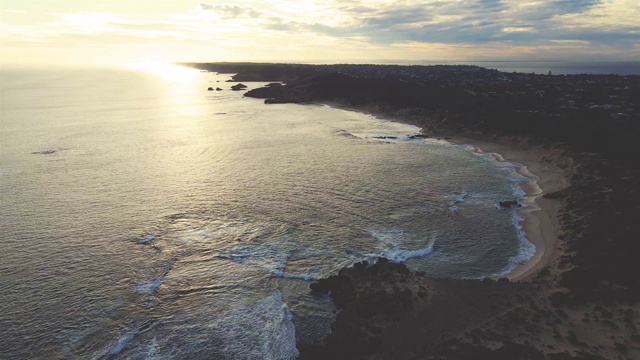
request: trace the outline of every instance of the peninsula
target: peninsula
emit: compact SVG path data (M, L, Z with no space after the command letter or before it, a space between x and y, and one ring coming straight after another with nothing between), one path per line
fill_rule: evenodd
M539 191L532 201L541 209L526 233L538 231L538 253L530 266L503 279L468 280L431 278L380 258L376 264L361 263L311 285L311 291L319 295L328 293L341 311L332 327L332 334L316 344L298 344L301 359L625 359L640 358L640 266L640 242L634 224L640 217L640 165L634 143L640 134L640 76L527 74L502 72L475 66L319 65L233 63L186 64L205 71L233 74L233 82L269 82L267 86L248 91L245 96L265 99L265 103L325 103L419 126L423 136L445 138L501 154L508 160L520 162L540 178Z

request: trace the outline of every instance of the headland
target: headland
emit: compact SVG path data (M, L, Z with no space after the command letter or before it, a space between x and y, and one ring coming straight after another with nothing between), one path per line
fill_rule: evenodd
M298 344L302 359L625 359L640 358L640 263L636 258L640 248L634 224L640 217L640 169L634 142L640 134L640 76L590 75L552 75L509 73L472 66L320 65L228 63L188 64L202 70L234 74L233 80L275 82L270 86L252 90L244 95L265 99L265 103L327 103L422 127L423 136L443 138L458 144L468 144L525 166L521 170L540 179L524 185L527 191L524 230L539 249L530 261L504 278L479 280L433 279L382 259L375 264L359 263L311 286L311 291L318 296L329 294L340 311L329 336L315 344Z

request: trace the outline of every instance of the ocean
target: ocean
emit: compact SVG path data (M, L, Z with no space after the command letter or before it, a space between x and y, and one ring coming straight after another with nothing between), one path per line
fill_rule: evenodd
M323 105L264 104L262 100L243 97L243 91L230 91L229 76L166 65L114 68L1 68L0 82L0 359L89 359L284 359L296 357L296 341L309 342L327 335L336 310L328 297L310 294L309 282L337 273L340 268L382 256L437 277L468 278L500 277L528 259L535 250L520 228L516 211L498 207L499 202L524 196L516 184L528 180L517 173L517 165L497 161L493 156L441 140L414 138L419 128ZM265 84L247 83L251 89ZM219 86L223 91L206 91Z

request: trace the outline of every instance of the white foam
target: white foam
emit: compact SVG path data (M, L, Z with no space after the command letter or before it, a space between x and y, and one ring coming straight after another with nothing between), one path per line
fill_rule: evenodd
M513 192L517 199L519 200L523 200L527 195L526 191L523 188L519 186L513 186Z
M295 359L299 354L296 345L295 329L292 320L292 315L287 306L283 301L281 293L276 291L266 298L237 311L213 324L212 329L217 345L216 351L228 358L235 359L260 360L264 359L275 360Z
M116 341L114 345L109 352L109 355L116 355L120 353L128 344L139 332L138 328L133 330L129 331L123 335Z
M321 277L306 274L294 275L296 274L276 273L271 273L276 276L288 279L295 279L308 281L319 280Z
M404 250L396 247L382 252L379 256L375 255L377 257L382 257L386 258L391 261L396 263L400 263L408 260L412 258L420 257L428 255L433 252L433 245L425 248L414 250Z
M284 271L287 262L290 257L290 254L278 250L277 248L257 243L259 244L241 244L219 254L218 257L222 259L226 259L245 265L255 267L270 273L280 274Z
M508 274L518 267L523 265L535 255L536 251L536 247L533 243L529 241L521 224L522 219L515 210L512 217L512 223L516 229L518 241L518 252L509 260L509 264L501 271L488 277L501 277Z
M536 251L536 247L533 243L529 241L521 223L523 219L514 211L512 219L514 226L516 229L519 242L519 250L518 254L511 259L511 267L508 272L525 263L534 256Z
M378 253L368 254L363 255L366 261L374 261L379 257L387 258L390 261L398 263L404 262L412 258L420 257L428 255L433 252L433 243L431 240L429 246L423 248L412 250L403 249L398 243L400 242L404 242L404 231L393 231L379 232L372 230L367 230L373 237L379 241L378 247L379 251Z
M451 199L454 201L449 203L450 205L448 209L453 212L458 211L459 209L458 204L460 204L464 203L470 198L470 194L466 191L461 192L463 193L452 194L450 195L446 195L443 197L447 199Z
M140 239L138 240L138 244L149 244L154 240L155 240L157 236L155 233L151 233Z
M464 192L457 198L456 203L463 203L468 195L468 194L466 191Z
M497 153L485 153L481 150L472 146L464 145L463 148L470 150L477 154L488 154L497 162L496 167L499 169L508 170L511 174L510 178L513 194L518 200L519 203L526 208L527 204L522 204L523 200L527 198L528 194L521 185L525 183L540 181L540 178L527 172L525 165L518 163L505 160L503 156ZM501 271L489 277L501 277L508 274L518 267L523 265L535 255L536 247L533 243L529 241L525 232L521 224L523 220L518 213L517 208L512 209L512 222L516 230L518 242L518 252L509 260L509 264ZM496 208L501 209L502 208L499 204L495 204ZM523 170L527 175L522 174Z
M161 360L173 358L173 356L162 355L160 351L160 346L155 338L153 338L150 343L143 347L142 352L145 360Z
M319 279L326 276L329 272L323 264L318 264L318 268L308 269L308 273L292 273L287 270L287 265L292 257L290 249L280 249L284 246L273 246L262 243L254 243L252 244L240 244L219 254L218 258L232 261L241 264L259 269L274 276L290 279L297 279L309 281ZM304 257L307 258L315 257L319 255L318 251L311 249L297 249L296 252L304 251Z
M136 289L138 293L145 294L155 293L162 283L162 282L167 275L169 273L175 262L175 259L165 265L165 268L162 274L153 280L146 282L137 284Z

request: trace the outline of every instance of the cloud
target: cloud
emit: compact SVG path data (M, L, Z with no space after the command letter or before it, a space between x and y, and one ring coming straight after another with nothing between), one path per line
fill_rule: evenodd
M130 6L114 4L104 9L95 6L94 2L71 6L29 7L28 13L13 13L13 9L22 12L21 6L13 6L1 12L6 15L0 21L0 41L5 44L32 43L55 43L61 47L77 42L101 44L165 44L164 50L187 44L202 53L239 55L257 53L256 57L274 56L279 52L299 59L309 56L336 58L350 54L362 58L369 54L401 58L404 50L408 56L431 56L437 50L445 60L450 49L454 57L466 53L479 58L487 51L494 58L502 56L500 49L506 54L518 50L526 57L554 51L566 51L570 48L622 54L628 57L638 57L640 38L640 5L637 0L307 0L246 0L242 2L227 0L203 0L185 5L183 0L167 0L152 8L153 0L136 0L135 10Z
M432 20L432 16L428 14L426 8L420 6L400 8L386 10L379 13L375 17L365 20L365 24L368 26L383 28L398 27L408 24L414 24Z
M555 10L557 14L580 13L585 11L594 6L602 3L602 0L554 0L545 5L545 8L550 8Z
M200 8L205 11L211 11L219 15L221 19L234 19L243 17L256 18L262 15L258 11L251 7L247 6L243 7L244 6L232 5L228 4L216 5L204 3L200 3Z
M270 23L269 28L273 30L291 31L292 29L310 31L325 35L337 37L367 37L371 43L388 44L407 42L478 44L521 42L530 44L560 40L587 40L597 42L604 42L619 39L637 38L638 34L633 26L616 25L610 21L603 27L589 21L603 17L592 12L616 1L588 0L552 0L548 1L534 0L477 0L473 1L453 0L427 0L421 1L401 0L392 2L381 0L372 0L366 1L352 0L339 2L331 7L335 18L341 18L342 22L324 21L320 13L316 20L305 22L303 17L294 24L288 23L283 18L278 22ZM573 25L569 26L569 20L573 17ZM284 6L287 1L279 1Z

